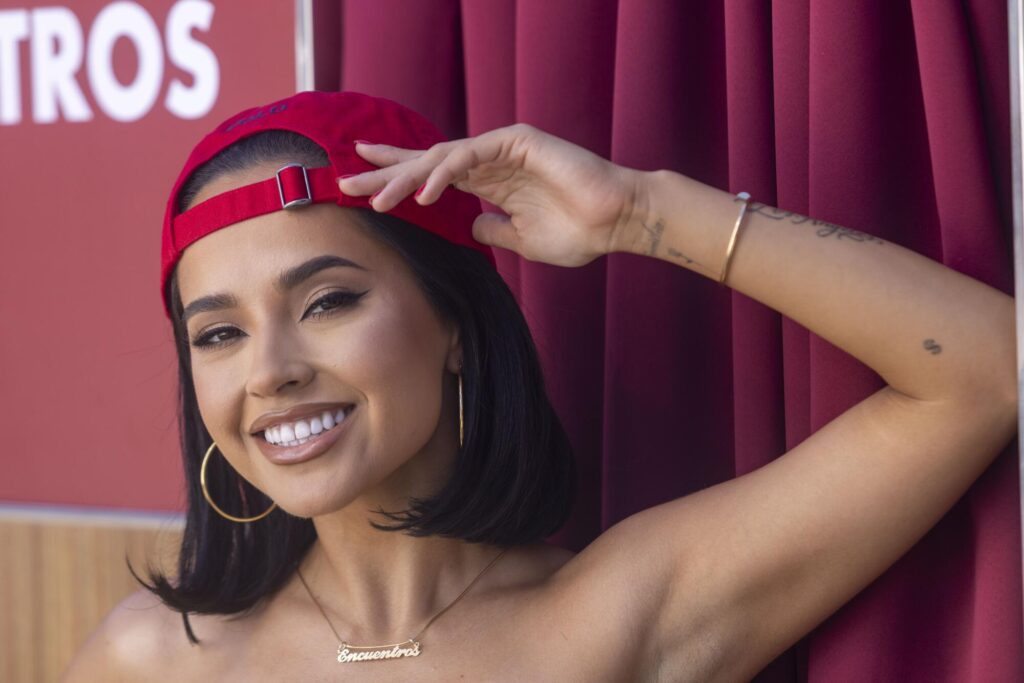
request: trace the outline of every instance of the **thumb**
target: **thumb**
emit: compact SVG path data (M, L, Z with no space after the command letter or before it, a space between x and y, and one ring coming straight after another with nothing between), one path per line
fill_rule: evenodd
M509 216L502 214L490 212L485 212L477 216L472 226L472 232L474 239L484 244L515 251L515 246L518 242L517 234Z

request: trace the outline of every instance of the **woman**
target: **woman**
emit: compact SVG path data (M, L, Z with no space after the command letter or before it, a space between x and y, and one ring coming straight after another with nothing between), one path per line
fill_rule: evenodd
M198 145L172 194L165 226L163 295L179 342L184 456L190 503L177 578L153 574L151 586L117 606L76 657L66 680L289 680L658 681L744 681L836 610L894 562L952 506L1015 433L1013 301L1002 293L890 242L738 197L669 171L646 173L619 166L522 123L463 140L441 141L436 129L399 104L354 93L304 94L231 118ZM484 244L512 250L528 259L573 268L613 251L648 255L711 277L780 311L868 364L889 383L787 453L754 472L626 518L576 555L539 542L563 523L570 499L572 472L564 434L548 403L526 327ZM508 213L474 215L463 192L488 200Z

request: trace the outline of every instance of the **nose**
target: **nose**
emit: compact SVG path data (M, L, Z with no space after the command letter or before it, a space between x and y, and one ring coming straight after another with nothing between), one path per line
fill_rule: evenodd
M266 328L252 338L250 345L253 354L245 388L247 393L254 396L265 397L273 396L290 388L295 389L306 385L311 381L315 373L314 369L307 361L301 343L284 329L273 330Z

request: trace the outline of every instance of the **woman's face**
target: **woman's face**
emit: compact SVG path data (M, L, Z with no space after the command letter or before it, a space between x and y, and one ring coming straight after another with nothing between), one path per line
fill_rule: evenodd
M356 513L382 506L387 510L405 509L409 496L427 496L446 481L458 438L457 397L452 393L462 356L456 328L438 318L402 257L370 236L353 212L327 203L264 215L216 231L187 247L176 270L184 309L197 402L205 425L231 467L293 515L312 517L340 510L361 497ZM258 421L270 414L270 423L294 425L298 416L316 431L312 417L319 416L321 433L296 448L269 445ZM279 164L269 164L213 181L195 198L195 204L217 193L272 176ZM339 257L357 265L327 267L281 280L292 269L324 256ZM215 295L234 300L209 311L195 306L196 301ZM346 409L344 422L327 430L322 414ZM274 415L297 408L299 416ZM276 429L270 438L287 438Z

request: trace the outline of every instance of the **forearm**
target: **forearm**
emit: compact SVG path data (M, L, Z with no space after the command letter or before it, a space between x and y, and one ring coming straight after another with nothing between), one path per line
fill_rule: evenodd
M785 315L859 359L880 374L895 389L916 399L933 400L983 393L1015 394L1014 300L999 291L896 244L838 226L769 207L752 200L738 234L725 284ZM642 199L618 249L668 261L716 280L722 269L728 244L741 204L730 194L668 170L642 175Z

